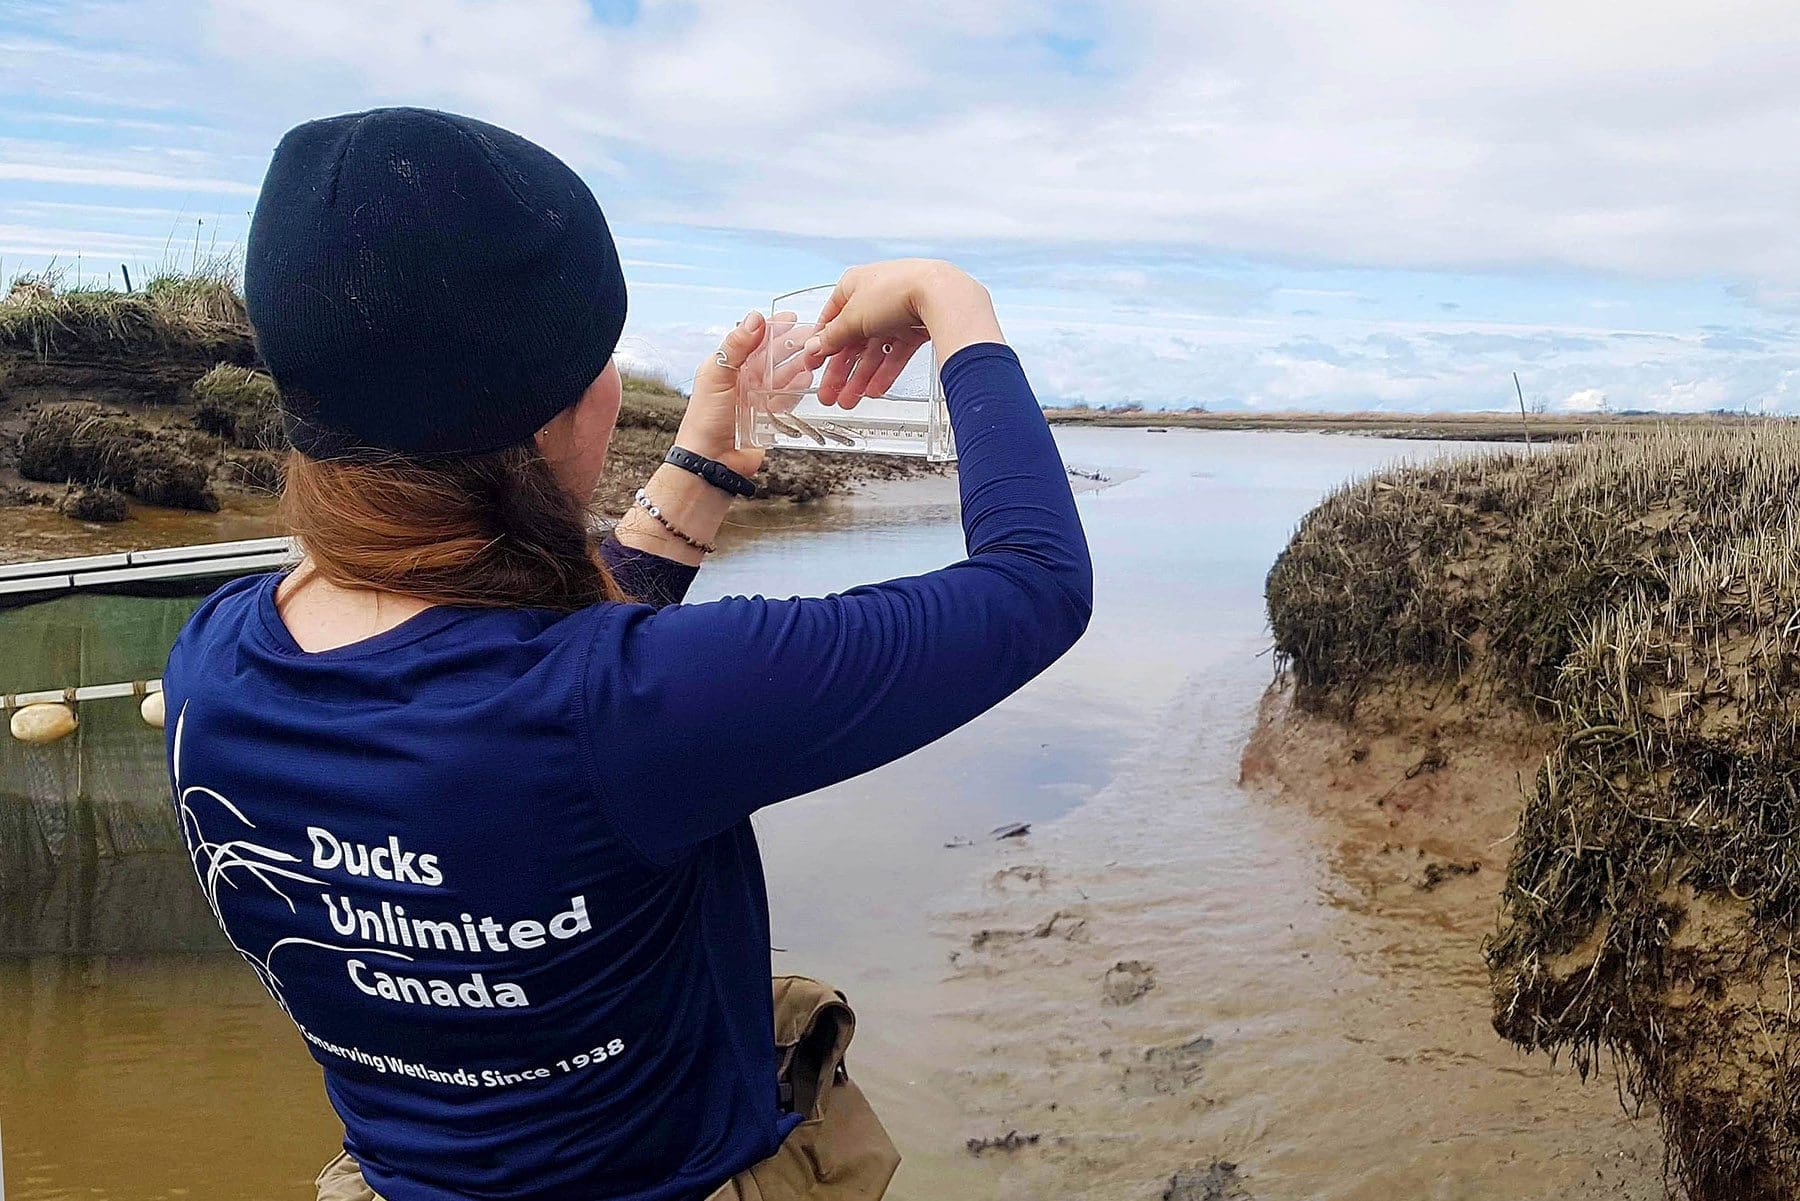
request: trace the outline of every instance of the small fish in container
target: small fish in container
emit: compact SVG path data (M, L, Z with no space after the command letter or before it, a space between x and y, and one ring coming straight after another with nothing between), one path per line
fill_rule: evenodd
M873 339L859 351L840 353L815 372L805 369L805 344L833 314L824 312L835 286L826 285L777 296L770 304L766 339L740 372L737 439L739 448L790 449L905 455L941 462L954 461L956 450L934 351L922 326L906 336ZM839 401L845 391L864 393L857 399Z

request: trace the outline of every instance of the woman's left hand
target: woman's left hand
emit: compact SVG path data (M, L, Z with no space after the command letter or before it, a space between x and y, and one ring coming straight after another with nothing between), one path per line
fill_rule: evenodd
M742 476L751 476L761 467L765 452L755 448L737 449L737 414L740 391L754 381L739 379L766 363L768 356L759 352L772 326L760 313L751 312L725 336L718 351L706 357L696 370L692 391L675 439L677 446L721 463ZM701 477L668 464L659 465L644 488L662 516L661 522L635 505L620 518L615 535L624 545L689 565L698 565L704 554L698 545L713 542L734 500L733 494L704 481ZM784 313L773 323L778 335L793 324ZM677 536L664 527L664 523L686 536Z
M737 414L742 374L751 370L770 326L761 313L752 311L726 335L718 351L702 360L695 374L693 389L675 443L688 450L720 462L740 474L750 476L761 467L765 452L758 448L737 448Z

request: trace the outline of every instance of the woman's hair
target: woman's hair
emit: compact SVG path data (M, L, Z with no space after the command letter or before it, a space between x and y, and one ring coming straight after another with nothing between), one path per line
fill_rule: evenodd
M281 514L320 576L339 586L378 589L444 605L544 608L569 612L601 601L622 599L622 593L595 553L582 506L562 488L536 446L527 444L495 452L439 461L388 460L374 461L322 460L291 452L286 469Z

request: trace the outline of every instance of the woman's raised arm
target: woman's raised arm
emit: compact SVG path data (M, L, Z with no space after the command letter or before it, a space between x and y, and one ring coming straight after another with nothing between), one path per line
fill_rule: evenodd
M603 613L591 648L586 690L599 800L615 824L649 857L665 860L727 828L756 809L861 773L921 747L984 712L1047 667L1079 638L1091 612L1093 571L1061 457L1014 353L996 340L977 340L956 346L941 370L957 439L966 559L943 569L825 597L782 600L739 598L662 609L620 608ZM879 326L851 324L841 345L879 334ZM874 311L857 305L854 282L837 318ZM832 326L826 326L824 353L831 353Z

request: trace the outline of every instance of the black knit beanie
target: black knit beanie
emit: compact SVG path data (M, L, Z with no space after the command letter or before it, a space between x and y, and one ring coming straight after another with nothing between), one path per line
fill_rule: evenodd
M626 317L626 290L616 249L600 208L582 180L556 156L511 132L469 118L422 109L388 108L308 122L290 131L277 147L256 207L248 239L244 294L260 352L279 388L287 436L297 449L317 459L388 453L424 458L477 454L519 444L577 399L606 366Z

